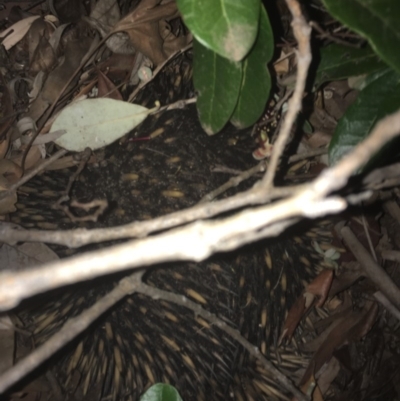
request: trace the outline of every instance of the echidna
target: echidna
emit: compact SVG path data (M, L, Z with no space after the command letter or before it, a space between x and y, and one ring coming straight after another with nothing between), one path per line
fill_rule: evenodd
M77 391L120 400L136 400L150 384L158 382L172 383L177 388L184 400L269 399L284 399L286 395L253 360L249 359L243 349L225 333L186 309L164 301L156 301L137 294L122 301L100 319L90 330L73 342L57 361L57 374L66 392L78 387ZM215 172L215 167L242 170L252 166L250 137L229 131L213 137L206 137L200 128L194 107L164 113L160 118L150 118L140 127L140 131L105 149L103 161L84 170L74 186L73 196L81 201L108 199L109 207L96 226L112 226L162 215L194 204L229 178L229 174ZM284 351L277 351L276 345L287 308L301 291L304 283L321 268L320 256L311 246L311 238L292 235L252 245L229 254L217 255L202 263L175 263L153 267L146 273L145 280L151 285L186 296L239 330L243 336L260 348L264 354L274 359L280 353L280 365L289 370L296 358L294 349L289 347ZM113 286L101 280L92 283L86 283L45 304L22 315L28 329L33 332L36 343L42 343L61 327L67 318L77 315ZM29 196L20 197L19 210L12 219L26 227L49 227L49 223L68 228L67 218L48 206L56 200L60 189L66 186L68 173L53 172L37 177L20 190ZM239 139L231 146L232 135ZM95 223L86 223L86 227L94 227ZM249 187L254 181L242 185ZM136 140L138 134L143 140Z

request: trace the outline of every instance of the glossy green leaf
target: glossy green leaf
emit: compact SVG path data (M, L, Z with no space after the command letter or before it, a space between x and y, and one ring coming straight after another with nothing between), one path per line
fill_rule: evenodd
M354 76L372 73L380 69L385 68L386 64L379 58L369 46L359 49L336 44L333 44L321 49L320 60L315 80L315 84L318 88L323 83L329 81L345 79Z
M167 384L159 383L152 386L140 397L140 401L183 401L179 394L177 390L172 386Z
M93 150L104 147L120 138L141 123L148 115L152 111L142 106L112 99L102 98L97 99L88 99L75 102L63 109L56 119L52 126L52 132L60 130L67 130L66 134L62 136L55 141L56 144L70 151L83 151L87 146Z
M240 87L242 75L242 64L234 62L220 56L214 52L207 49L195 40L194 43L194 55L193 76L194 86L198 93L197 106L200 121L204 130L209 135L213 135L222 129L230 119L237 103Z
M260 7L260 0L177 0L177 4L185 23L188 27L196 39L204 46L212 50L222 56L234 61L239 61L243 59L249 51L254 43L258 32L258 26Z
M247 57L242 61L243 65L243 72L242 81L239 98L233 115L231 121L237 128L245 128L251 126L259 119L265 108L266 103L268 99L271 87L271 79L267 64L272 58L274 47L273 35L268 16L264 7L262 7L260 17L260 30L254 45Z
M366 85L359 95L357 99L348 109L344 115L339 121L329 147L329 158L330 166L334 164L346 154L349 152L370 133L377 121L400 108L400 75L390 69L386 69L375 73L367 80Z
M341 22L368 39L373 49L386 63L399 72L400 72L400 0L323 0L323 2L330 13Z

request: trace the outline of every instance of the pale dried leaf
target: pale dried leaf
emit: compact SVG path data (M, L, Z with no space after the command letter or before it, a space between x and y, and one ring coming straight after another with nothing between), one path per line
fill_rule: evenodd
M4 31L0 33L0 38L7 37L2 43L6 50L9 50L23 38L29 30L32 24L36 19L41 18L38 16L33 16L26 18L17 22L10 27Z

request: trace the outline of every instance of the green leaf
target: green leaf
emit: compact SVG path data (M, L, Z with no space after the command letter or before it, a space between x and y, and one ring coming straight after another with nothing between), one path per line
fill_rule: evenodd
M399 72L400 72L400 0L323 0L323 2L330 13L341 22L368 39L373 49L386 63Z
M318 88L323 83L329 81L345 79L354 76L372 73L380 69L385 68L386 64L380 60L369 46L359 49L348 47L341 45L333 44L321 49L320 60L315 80L315 84Z
M208 135L214 134L222 129L230 119L237 103L240 88L242 73L242 64L230 61L207 49L195 40L194 43L194 54L193 79L195 88L198 92L197 108L201 124Z
M140 401L183 401L179 394L177 390L172 386L167 384L159 383L152 386L140 397Z
M334 164L355 147L360 142L369 135L375 124L382 118L400 108L400 75L390 69L386 69L375 73L367 80L366 85L359 95L357 99L348 109L344 115L339 121L329 147L329 158L330 166Z
M63 109L56 119L52 126L52 132L65 129L67 133L56 140L56 144L70 151L83 151L87 146L93 150L104 147L120 138L138 125L154 110L150 110L142 106L112 99L102 98L97 99L88 99L75 102Z
M305 132L307 134L312 134L313 132L313 127L309 121L310 120L304 119L304 122L302 128L303 132Z
M239 61L243 59L252 47L257 36L260 7L260 0L177 0L177 4L186 25L197 40L204 46L212 50L222 56L234 61Z
M259 119L265 108L266 103L268 99L271 87L271 79L267 64L272 58L274 48L273 35L268 16L264 7L262 7L260 17L260 30L255 43L252 49L248 55L243 61L243 72L242 81L239 98L233 115L231 121L237 128L245 128L251 126Z

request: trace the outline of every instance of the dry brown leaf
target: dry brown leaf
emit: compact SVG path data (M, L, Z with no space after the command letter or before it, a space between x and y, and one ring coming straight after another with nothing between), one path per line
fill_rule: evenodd
M0 200L0 216L2 216L16 211L15 203L17 202L17 196L16 192L14 192L5 198ZM8 181L4 176L0 176L0 192L8 189L10 185Z
M307 292L312 293L317 299L316 307L321 307L325 302L328 296L332 283L334 274L332 270L324 270L309 284L307 288Z
M18 246L17 249L19 253L24 255L35 260L35 264L39 263L47 263L52 261L59 260L58 255L53 251L45 244L41 243L25 243ZM29 267L25 265L24 267Z
M318 148L323 147L329 144L332 137L332 135L328 133L321 131L315 131L310 137L307 141L308 146L309 146L314 149Z
M19 246L12 246L5 244L0 248L0 264L7 269L16 271L25 268L37 265L39 263L43 263L58 260L58 257L47 245L39 243L26 243Z
M11 161L3 158L0 162L0 192L8 190L13 183L17 182L22 175L22 169L17 165ZM0 200L0 215L3 216L9 213L15 212L16 210L15 204L18 200L16 191L5 198Z
M6 137L0 143L0 159L4 158L8 150L9 146L10 139L10 135L6 135ZM0 130L1 132L1 127Z
M278 344L280 344L286 339L290 340L292 337L295 330L305 313L315 304L319 307L323 305L327 298L333 279L333 270L324 270L312 281L302 293L291 308L286 319Z
M335 276L334 280L333 280L329 295L331 297L343 291L353 285L359 278L363 276L363 272L358 262L353 261L349 262L344 262L342 265L343 269L339 275Z
M188 44L188 38L183 39L172 34L172 32L166 33L166 22L178 17L179 13L175 1L163 2L160 0L143 0L136 9L125 17L114 27L114 32L123 31L128 34L133 45L138 51L142 53L152 61L155 66L160 64L167 59L170 55Z
M321 390L319 389L318 384L314 376L312 376L314 375L310 376L309 380L301 386L301 391L305 394L309 396L311 396L311 400L314 401L324 401ZM294 401L298 399L295 397L292 399Z
M42 158L42 153L40 149L41 144L38 146L33 146L29 149L25 162L25 170L28 170L36 165ZM22 166L22 160L23 154L26 148L26 146L22 146L19 152L15 155L10 158L11 161L19 166Z
M291 51L289 52L284 49L282 49L279 58L274 64L273 66L275 71L278 75L283 75L288 73L290 68L290 59L289 55L294 53Z
M41 92L32 104L28 114L34 121L37 121L58 96L60 92L80 64L90 47L92 40L90 37L85 36L78 39L70 40L66 45L64 57L64 61L53 70L49 75L45 83Z
M36 48L32 50L33 52L31 60L30 69L30 74L35 75L41 71L48 73L55 66L57 62L57 58L53 48L49 42L48 38L46 36L42 36Z
M45 45L42 43L46 43L54 31L54 26L42 19L36 19L33 23L24 39L25 46L28 48L29 56L30 71L32 75L32 64L34 64L35 53L38 51L39 46L43 47ZM53 56L55 61L57 59ZM41 71L38 68L37 71Z
M98 97L105 97L117 100L121 100L122 101L123 99L121 94L114 84L102 71L98 70L97 72L98 76Z
M322 371L320 376L317 380L318 386L322 394L325 394L328 389L333 381L337 376L340 370L340 364L337 359L335 357L331 358L331 359L328 364L324 366L323 371Z
M110 29L119 21L121 16L119 7L117 1L113 0L99 0L95 5L89 16L94 20L98 21L104 26L108 27Z
M373 304L359 312L353 311L349 311L346 316L342 317L340 321L329 334L321 346L314 355L301 381L301 385L307 382L313 374L317 374L321 367L331 359L334 351L346 343L352 341L360 339L369 331L376 319L378 311L378 307L376 303Z
M8 159L2 159L4 160L0 160L0 175L1 175L5 176L10 184L12 184L18 181L22 176L23 172L20 166Z
M332 316L326 318L314 324L314 328L320 333L316 338L309 340L301 346L302 351L307 352L314 353L318 350L338 324L341 324L341 322L344 317L348 317L352 309L352 306L336 313ZM321 333L321 329L323 330Z
M0 33L0 38L6 37L2 43L6 50L9 50L23 38L29 30L32 24L36 19L41 18L38 16L32 16L17 22L10 27L4 31Z
M115 80L125 80L131 72L133 67L132 67L135 63L136 55L131 55L117 54L113 53L110 57L100 64L99 68L103 71L107 71L107 75L110 79Z
M292 337L295 330L302 318L306 310L306 301L303 292L297 299L290 309L287 317L280 337L278 343L280 345L286 339L290 340Z

